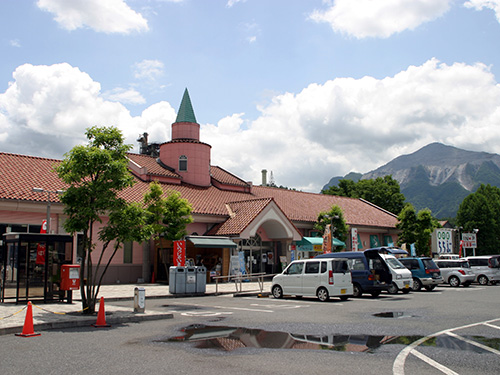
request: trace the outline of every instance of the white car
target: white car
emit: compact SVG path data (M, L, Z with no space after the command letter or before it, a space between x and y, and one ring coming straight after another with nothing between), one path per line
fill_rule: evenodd
M413 287L413 279L411 271L396 258L392 255L388 254L379 254L385 261L389 268L392 275L392 282L390 287L387 292L391 294L396 294L400 290L405 294L409 293Z
M470 256L465 258L469 263L472 269L476 275L475 281L482 285L486 285L489 283L494 286L500 279L500 255L485 255L483 256Z
M453 287L457 287L461 285L468 287L475 280L476 276L472 270L468 261L464 259L454 260L447 260L439 259L435 261L436 265L440 268L442 278L444 283L448 283Z
M326 301L331 297L340 297L341 300L346 300L353 295L353 287L351 275L348 265L347 259L327 258L322 259L307 259L294 261L288 265L284 271L273 278L272 283L271 292L274 298L282 298L286 295L295 295L296 297L309 296L315 296L322 302Z

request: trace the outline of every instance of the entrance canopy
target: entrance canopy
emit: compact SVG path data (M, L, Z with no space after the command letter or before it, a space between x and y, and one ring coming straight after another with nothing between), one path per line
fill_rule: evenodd
M237 244L227 237L207 236L186 236L186 239L190 241L195 247L206 248L236 248Z
M322 251L323 239L322 237L303 237L301 241L296 242L298 251L315 251L320 252Z

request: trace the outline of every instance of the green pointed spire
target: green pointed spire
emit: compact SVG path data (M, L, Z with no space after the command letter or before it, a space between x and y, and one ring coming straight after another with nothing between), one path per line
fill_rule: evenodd
M183 96L179 110L177 115L176 122L184 122L197 123L196 118L194 113L189 95L187 88L186 88Z

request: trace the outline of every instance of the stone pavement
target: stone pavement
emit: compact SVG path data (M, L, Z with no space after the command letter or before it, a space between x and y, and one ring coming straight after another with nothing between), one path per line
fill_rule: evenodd
M106 323L113 325L131 322L137 322L158 319L171 319L173 315L151 309L146 305L144 313L134 313L134 292L136 287L145 289L146 300L154 298L180 298L194 295L192 294L170 294L168 285L158 284L118 284L101 286L98 298L104 297ZM35 332L51 329L87 326L96 323L97 315L83 315L80 292L73 291L73 303L69 304L61 302L49 303L32 302L33 327ZM258 294L269 294L271 286L271 281L266 281L262 284L257 282L232 283L232 282L207 284L205 294L196 294L201 298L205 296L223 294L232 294L236 296ZM0 335L18 333L23 332L27 310L27 305L9 302L0 304ZM105 303L120 300L130 300L130 307L117 306ZM96 312L100 308L96 306Z

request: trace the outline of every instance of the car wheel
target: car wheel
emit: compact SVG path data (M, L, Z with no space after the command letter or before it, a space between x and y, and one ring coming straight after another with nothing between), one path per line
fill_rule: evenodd
M436 287L436 285L428 285L424 287L427 291L431 291L435 289Z
M487 285L489 280L488 279L485 275L479 275L477 279L479 284L482 285Z
M347 301L349 297L350 296L341 296L340 299L342 301Z
M460 285L460 281L458 277L454 276L451 276L448 281L451 286L454 287L458 287Z
M410 293L411 289L409 288L404 288L406 289L402 289L402 293L405 294L406 294Z
M392 282L388 290L387 290L389 294L393 294L393 295L398 293L399 288L397 286L394 282Z
M279 299L283 298L283 291L281 287L278 285L274 285L272 289L272 294L274 298Z
M318 289L317 294L318 299L322 302L324 302L328 301L329 297L329 294L326 288L321 287L321 288Z
M353 297L361 297L363 292L361 287L357 284L353 284Z
M421 281L417 278L413 278L413 285L412 287L413 291L420 291L422 287L422 285Z
M378 297L381 293L381 291L375 291L371 293L371 296L375 298Z

